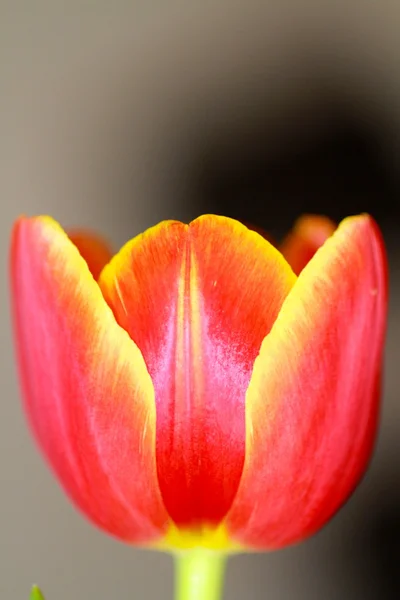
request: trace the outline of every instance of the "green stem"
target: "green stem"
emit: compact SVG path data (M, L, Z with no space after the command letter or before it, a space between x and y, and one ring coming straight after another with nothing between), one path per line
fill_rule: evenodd
M222 592L226 558L227 557L223 554L198 548L175 555L175 560L176 568L175 572L176 580L176 591L175 600L220 600Z

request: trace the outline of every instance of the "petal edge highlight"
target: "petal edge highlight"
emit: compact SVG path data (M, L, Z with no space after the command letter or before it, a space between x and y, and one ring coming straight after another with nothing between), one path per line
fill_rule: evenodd
M326 523L347 499L363 475L372 451L378 422L381 370L387 312L387 264L381 236L374 221L368 215L346 219L305 268L287 298L269 336L265 339L255 364L246 399L247 453L242 479L234 504L227 520L227 526L232 536L239 541L255 548L274 549L300 541L315 532Z
M168 518L159 492L155 461L155 417L154 390L140 351L116 322L84 260L58 224L48 217L37 217L31 219L21 218L14 227L11 254L12 295L18 359L26 411L37 441L65 490L79 508L96 524L118 538L139 543L159 538L167 528Z
M141 349L156 390L157 420L157 463L160 486L168 512L179 527L197 527L216 526L226 514L234 498L241 475L245 451L244 400L254 361L264 337L269 331L287 294L296 278L289 266L277 250L260 236L234 220L206 214L187 225L177 222L163 222L129 242L104 270L99 281L105 297L119 322Z

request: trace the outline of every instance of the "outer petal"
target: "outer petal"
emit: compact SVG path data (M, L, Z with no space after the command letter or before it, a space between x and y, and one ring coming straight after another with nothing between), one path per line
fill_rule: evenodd
M314 215L304 215L298 219L292 231L285 238L279 248L283 255L289 263L296 274L300 273L316 252L334 232L336 228L335 223L326 217Z
M100 286L118 321L129 333L142 352L155 387L157 410L157 463L160 486L164 501L171 517L181 527L197 528L217 524L227 512L236 493L242 471L245 451L244 400L254 361L264 337L269 331L296 277L278 251L257 234L231 219L209 215L202 217L187 225L177 222L162 223L129 243L105 269L99 280Z
M227 522L228 529L235 539L254 547L278 548L305 538L320 528L346 500L362 476L371 453L377 426L382 351L385 331L387 296L385 255L378 231L371 218L362 216L347 219L314 257L302 273L285 302L270 335L265 339L255 364L246 399L246 461L239 490Z
M111 260L113 253L108 243L100 236L93 232L85 230L72 230L68 232L68 236L76 247L77 247L81 255L85 260L93 277L97 280L104 266Z
M85 263L72 243L58 225L49 218L20 219L14 229L11 258L13 299L18 355L26 409L37 440L68 494L93 522L123 540L141 542L158 538L166 528L168 520L158 487L155 458L155 408L153 387L140 352L126 333L116 323Z

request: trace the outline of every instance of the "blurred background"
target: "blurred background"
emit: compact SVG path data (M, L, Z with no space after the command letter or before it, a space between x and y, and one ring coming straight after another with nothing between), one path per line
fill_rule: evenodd
M226 599L368 600L399 598L400 482L400 268L399 215L400 55L400 4L395 1L354 0L311 3L297 0L269 2L215 0L211 3L115 3L0 2L0 184L1 304L0 503L0 597L5 599L27 599L31 583L39 581L49 600L129 598L169 598L172 591L172 560L166 555L136 551L97 532L71 507L34 448L21 411L13 356L8 303L7 260L10 229L18 214L50 213L65 226L88 226L107 233L116 248L140 231L166 217L188 220L204 212L221 213L258 224L279 238L302 212L324 213L339 221L343 216L368 211L378 220L387 242L391 273L391 300L382 424L373 463L364 481L345 508L321 533L303 545L275 553L234 558L228 565Z

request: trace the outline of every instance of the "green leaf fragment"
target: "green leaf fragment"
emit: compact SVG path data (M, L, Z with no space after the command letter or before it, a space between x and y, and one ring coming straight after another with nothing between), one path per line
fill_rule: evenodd
M32 588L30 598L30 600L45 600L45 599L38 586L34 585Z

